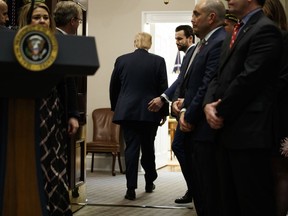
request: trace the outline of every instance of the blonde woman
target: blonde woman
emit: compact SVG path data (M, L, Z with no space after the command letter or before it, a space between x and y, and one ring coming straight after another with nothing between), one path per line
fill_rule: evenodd
M68 192L67 171L66 167L67 163L67 150L68 136L76 133L79 126L78 122L79 114L77 110L75 83L71 83L68 79L65 79L56 86L52 88L50 94L40 99L36 99L36 103L39 109L36 114L40 117L38 120L40 125L39 130L38 139L40 147L41 166L43 177L43 184L46 201L46 209L49 216L71 216L72 212L70 208L69 194ZM55 24L48 7L43 3L37 3L37 1L31 9L31 4L27 4L22 7L19 17L19 29L20 29L27 25L41 25L45 27L50 28L52 32L55 32ZM69 94L67 93L67 89L69 89Z

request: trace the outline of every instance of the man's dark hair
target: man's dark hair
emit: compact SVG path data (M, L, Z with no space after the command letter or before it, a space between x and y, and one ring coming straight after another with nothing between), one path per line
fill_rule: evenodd
M185 37L187 38L191 36L192 36L194 42L195 40L195 36L193 30L193 28L189 25L180 25L176 27L175 32L177 32L183 30L184 32Z
M258 4L262 6L264 5L266 0L258 0Z

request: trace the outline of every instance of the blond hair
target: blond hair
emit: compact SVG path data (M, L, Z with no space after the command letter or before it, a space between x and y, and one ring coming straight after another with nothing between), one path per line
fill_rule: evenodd
M136 34L134 42L134 46L137 48L143 49L147 49L147 50L151 48L152 42L152 36L150 34L143 32L139 32L141 33Z
M31 23L31 15L36 8L41 8L47 11L49 15L50 25L50 30L51 28L52 32L55 32L56 27L55 24L53 17L52 18L51 13L49 7L45 4L40 2L35 2L33 9L31 11L31 3L29 3L25 5L21 8L20 13L18 19L18 25L19 29L23 28L24 26L32 24Z

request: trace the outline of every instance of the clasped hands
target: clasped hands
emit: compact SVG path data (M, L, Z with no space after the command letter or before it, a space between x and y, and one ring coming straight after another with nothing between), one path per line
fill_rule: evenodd
M216 109L217 105L221 102L220 98L218 101L210 103L211 104L206 104L204 108L204 112L206 117L206 119L211 128L215 129L219 129L223 127L224 123L224 119L221 117L217 116L217 111ZM178 98L177 100L173 102L171 107L171 111L175 116L179 116L179 127L181 131L185 132L189 132L193 130L194 126L191 124L185 121L184 116L185 112L180 112L183 105L184 99L182 98ZM160 97L159 97L152 99L148 104L148 110L152 112L158 112L162 107L164 103L162 102ZM164 118L160 124L161 125L165 124L166 118L164 121Z
M204 108L204 112L206 117L206 119L210 127L214 129L219 129L223 127L224 123L224 119L221 117L217 116L217 112L216 108L219 103L221 103L221 99L220 99L215 102L209 103L211 104L206 104ZM174 115L179 116L179 127L181 131L185 132L189 132L193 130L194 129L194 125L190 124L191 123L186 122L184 118L185 112L182 112L180 113L182 105L183 105L184 98L179 98L178 100L172 103L172 107L171 108Z
M179 120L178 121L179 127L182 132L189 132L193 130L194 128L195 127L191 124L185 121L184 117L185 113L186 112L181 112L181 108L183 107L184 98L178 98L177 100L173 102L171 107L171 111L175 116L179 116Z
M185 121L184 117L185 115L185 110L184 112L180 112L179 121L178 120L180 130L183 132L189 132L193 131L194 127L195 126Z
M221 117L217 116L217 112L216 108L219 103L221 103L221 99L218 100L218 101L210 103L211 104L206 104L204 108L204 112L206 117L206 119L211 128L215 129L219 129L223 127L224 123L224 119Z

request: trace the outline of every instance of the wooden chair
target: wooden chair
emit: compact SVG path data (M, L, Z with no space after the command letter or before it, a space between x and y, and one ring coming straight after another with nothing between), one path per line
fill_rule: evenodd
M120 129L120 125L114 124L112 120L114 112L109 108L99 108L92 111L93 127L93 139L91 142L87 142L86 147L86 154L92 153L91 172L93 172L94 160L94 153L112 153L112 175L114 176L116 175L115 168L116 157L118 157L119 168L121 173L123 173L120 156L120 149L122 141L121 136Z

